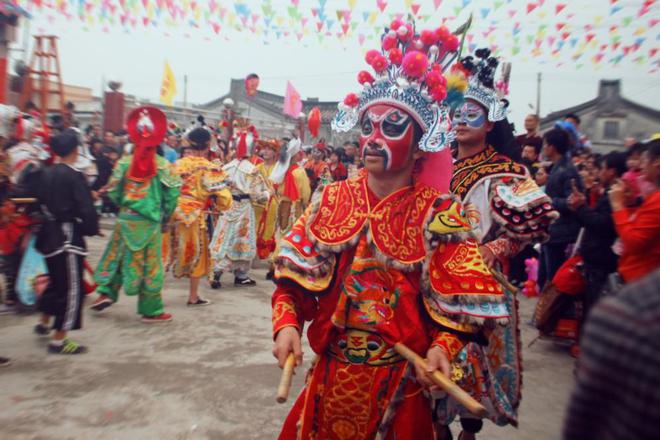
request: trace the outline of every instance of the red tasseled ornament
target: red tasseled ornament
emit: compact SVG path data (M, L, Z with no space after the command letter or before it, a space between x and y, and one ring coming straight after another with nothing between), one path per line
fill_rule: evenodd
M365 71L360 71L357 78L359 83L363 85L366 83L372 84L375 80L371 74L369 72Z
M402 67L403 71L407 76L418 79L423 77L427 71L429 62L427 57L424 53L417 51L409 51L404 57L402 63Z
M393 48L389 53L389 58L391 63L398 66L401 65L402 59L403 61L403 56L402 51L398 48Z
M437 43L438 39L438 38L435 32L430 30L423 30L420 35L420 40L427 46L431 46Z
M355 93L351 93L346 96L344 100L344 104L350 107L356 107L359 103L359 98Z

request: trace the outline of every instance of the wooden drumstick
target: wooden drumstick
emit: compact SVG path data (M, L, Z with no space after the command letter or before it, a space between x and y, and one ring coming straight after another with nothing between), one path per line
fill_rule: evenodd
M433 383L452 397L474 415L483 418L487 416L487 409L450 379L441 372L437 370L427 375L433 382ZM395 351L413 364L417 364L426 371L428 366L427 361L402 343L396 343L394 346Z
M283 403L287 401L289 392L291 386L292 376L294 372L296 361L293 353L289 353L284 365L281 376L280 382L278 387L276 399L278 403Z
M9 200L14 203L17 204L26 204L37 203L38 200L35 198L10 198Z

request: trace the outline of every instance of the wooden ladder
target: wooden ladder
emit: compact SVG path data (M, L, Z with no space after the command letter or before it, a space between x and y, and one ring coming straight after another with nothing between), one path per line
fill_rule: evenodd
M57 46L57 37L50 35L34 36L35 42L30 63L19 101L19 106L22 111L26 111L28 102L33 102L41 116L43 124L47 126L47 116L49 111L56 112L63 114L65 109L64 92Z

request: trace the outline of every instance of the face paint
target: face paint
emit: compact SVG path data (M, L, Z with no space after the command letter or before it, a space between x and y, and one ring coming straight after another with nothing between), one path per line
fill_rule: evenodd
M470 102L466 102L462 107L456 109L451 123L455 126L463 124L473 128L481 128L487 121L485 110L480 105Z
M414 122L411 116L404 111L392 106L384 104L377 104L367 110L362 119L361 126L362 130L360 138L361 155L364 160L367 156L379 156L383 158L385 170L397 169L403 166L410 155L414 133Z

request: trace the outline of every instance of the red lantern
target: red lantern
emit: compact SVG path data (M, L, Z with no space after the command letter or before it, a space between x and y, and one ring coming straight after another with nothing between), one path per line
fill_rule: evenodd
M321 123L321 113L319 107L314 107L310 112L308 116L308 126L309 130L313 137L318 137Z
M256 95L260 80L259 75L252 73L247 76L244 83L245 85L246 94L250 97Z

